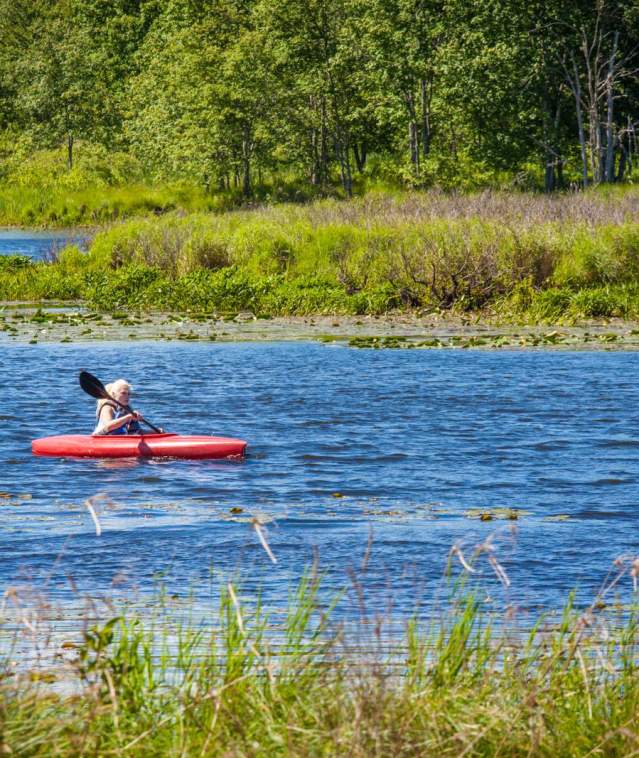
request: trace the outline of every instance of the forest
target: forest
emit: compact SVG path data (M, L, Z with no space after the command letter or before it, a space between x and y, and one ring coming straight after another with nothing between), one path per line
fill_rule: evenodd
M483 187L551 191L630 181L637 176L639 112L639 2L611 0L177 0L0 0L0 181L6 186L31 186L49 172L57 184L91 181L106 184L188 182L208 194L230 192L241 198L299 199L337 192L346 198L375 186L472 190Z

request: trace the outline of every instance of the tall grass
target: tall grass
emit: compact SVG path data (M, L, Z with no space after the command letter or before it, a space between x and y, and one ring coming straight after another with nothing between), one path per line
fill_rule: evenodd
M402 637L394 636L370 647L350 646L348 634L318 602L318 579L305 576L294 594L284 622L276 627L258 603L246 608L232 583L222 589L216 624L201 625L166 619L162 627L152 627L136 616L117 616L86 629L57 684L46 671L10 673L4 665L0 705L0 743L4 755L355 755L556 755L627 755L637 749L639 722L639 679L637 670L638 610L633 604L615 619L602 610L620 579L637 576L636 560L618 562L616 575L590 607L578 611L569 600L558 623L541 617L524 633L512 627L512 619L487 615L477 594L461 591L437 620L425 625L409 620ZM378 619L367 637L378 643L383 639L383 623Z
M0 185L0 225L9 226L52 227L69 227L102 224L134 216L163 214L174 210L193 211L218 211L233 207L238 203L231 193L211 195L192 185L184 184L157 186L135 183L124 186L106 187L88 187L76 190L52 187L27 187Z
M396 308L469 311L481 309L499 315L551 319L566 317L633 316L639 315L639 191L630 190L552 197L490 193L452 197L441 193L405 194L373 194L351 202L323 200L305 206L282 205L222 213L167 214L159 218L140 218L113 225L97 234L86 257L67 250L56 264L14 269L7 263L0 272L0 298L81 298L102 309L124 307L215 310L247 310L269 314L382 313Z

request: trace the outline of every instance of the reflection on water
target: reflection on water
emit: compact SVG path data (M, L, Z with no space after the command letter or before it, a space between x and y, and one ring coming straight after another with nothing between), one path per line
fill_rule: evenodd
M563 603L568 590L577 587L580 598L591 597L617 555L639 552L638 418L635 381L638 353L497 353L465 351L354 350L315 344L118 344L4 346L0 360L3 424L0 439L0 549L0 586L7 586L21 573L37 583L48 577L47 591L62 601L70 593L66 577L71 575L81 591L107 592L117 574L145 592L161 574L171 591L209 592L211 568L225 575L243 575L247 595L262 587L265 602L284 603L290 586L319 552L326 594L343 587L349 566L361 584L368 607L410 612L418 599L425 613L436 598L451 545L470 555L475 545L495 533L494 548L512 583L506 590L487 561L480 562L480 577L494 602L551 606ZM178 432L236 436L249 440L249 456L244 464L206 461L97 461L36 458L30 454L30 439L47 434L92 431L94 404L77 387L77 369L88 368L106 381L122 374L135 385L139 409ZM112 505L97 505L103 535L98 538L83 501L104 492ZM278 565L270 562L250 521L258 513ZM42 378L25 391L25 376Z
M99 459L94 461L96 468L103 469L130 469L135 468L142 462L138 459L130 458L117 458L113 459Z

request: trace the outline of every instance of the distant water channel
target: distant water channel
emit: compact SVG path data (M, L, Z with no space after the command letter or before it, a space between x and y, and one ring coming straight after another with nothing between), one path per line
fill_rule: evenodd
M68 245L73 244L84 246L87 238L85 234L76 230L45 230L23 229L0 229L0 255L12 255L17 254L29 256L37 260L46 259L52 257Z
M358 578L368 608L408 615L419 605L425 612L437 600L450 547L457 543L468 558L477 544L491 536L497 557L512 582L503 588L484 557L478 563L487 598L529 609L560 606L574 587L580 601L590 600L617 556L639 552L639 409L636 378L639 367L638 353L357 350L340 346L303 343L250 344L98 343L87 345L2 346L0 356L0 472L0 590L22 582L61 602L72 594L68 577L73 577L79 591L109 595L114 578L145 593L160 576L172 593L208 593L212 572L243 578L243 591L249 595L261 587L266 603L285 604L289 589L318 554L326 595ZM78 389L76 375L82 367L107 380L123 375L136 386L135 401L153 422L180 432L238 436L250 441L246 462L47 460L30 455L31 438L58 433L92 431L94 403ZM105 493L111 502L96 505L104 533L99 538L83 502L95 493ZM278 562L272 565L249 522L256 515L265 523L267 539ZM479 520L476 511L519 508L520 520ZM370 555L362 569L370 538Z

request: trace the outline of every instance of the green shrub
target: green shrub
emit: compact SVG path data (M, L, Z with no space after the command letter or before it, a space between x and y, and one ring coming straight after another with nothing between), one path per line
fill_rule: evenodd
M628 294L624 289L618 288L612 289L606 286L605 288L585 289L574 293L571 298L569 311L578 317L588 318L611 317L625 317L629 314L630 306Z
M27 255L15 254L11 255L0 255L0 270L9 271L14 271L34 265L31 257Z
M0 296L38 298L44 293L84 298L97 307L136 305L147 308L184 308L192 301L194 307L287 314L332 313L379 313L395 308L449 309L459 312L485 309L535 320L629 316L636 312L635 285L639 284L639 224L626 219L636 200L631 192L610 207L596 194L550 201L517 195L472 195L456 198L439 194L374 194L348 203L327 199L305 206L286 205L221 213L166 213L159 217L140 217L112 224L95 235L87 255L72 247L62 252L54 268L29 263L27 276L16 263L4 263ZM108 214L117 213L117 204L108 206ZM570 220L557 220L570 210Z

